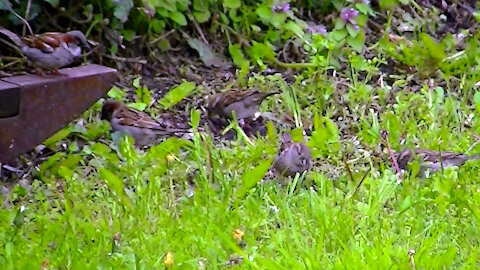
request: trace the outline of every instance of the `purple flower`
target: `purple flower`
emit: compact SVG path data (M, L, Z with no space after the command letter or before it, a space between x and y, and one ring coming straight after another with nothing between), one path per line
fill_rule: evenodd
M312 34L316 33L319 34L326 34L327 32L325 26L321 25L316 25L312 24L307 27L307 31Z
M278 13L285 13L289 11L290 9L290 4L285 2L280 2L272 7L272 11Z
M354 25L356 25L356 19L359 13L358 10L357 10L353 8L343 8L340 15L341 17L345 22L345 23L349 22Z

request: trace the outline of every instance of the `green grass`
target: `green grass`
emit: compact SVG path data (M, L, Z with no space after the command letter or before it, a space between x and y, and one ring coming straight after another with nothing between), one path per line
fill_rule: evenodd
M475 84L479 82L478 34L472 34L462 46L455 46L451 36L440 47L431 37L414 35L413 42L389 42L384 38L370 48L375 59L366 59L346 48L331 51L324 45L310 55L313 60L287 84L280 74L267 76L252 72L248 78L238 83L268 91L279 88L283 93L264 102L260 110L272 112L277 119L290 114L293 124L269 123L266 137L214 142L209 134L196 132L193 140L169 139L149 149L134 148L130 140L111 135L108 124L99 120L100 101L81 117L82 121L73 123L44 143L48 147L59 150L34 170L29 186L16 183L1 198L4 203L0 208L0 269L75 269L166 269L164 260L167 253L172 253L175 269L227 269L227 262L238 255L243 261L232 268L251 269L479 269L480 263L477 252L479 244L480 192L478 185L480 161L471 161L459 168L448 168L425 179L408 176L400 184L390 163L380 132L388 131L392 148L397 151L407 147L416 147L479 154L480 95ZM305 128L313 131L304 139L312 149L314 168L309 172L290 181L265 170L277 152L280 133L292 131L299 137ZM190 94L202 98L207 89L186 83L168 96L167 106L173 106ZM137 104L147 108L153 95L136 80ZM394 59L393 74L380 71L389 59ZM237 228L245 234L240 242L231 233ZM110 94L123 98L126 90L117 88ZM153 115L159 104L157 99L147 111ZM330 58L335 60L342 68L334 67L327 63ZM312 65L316 61L326 66Z

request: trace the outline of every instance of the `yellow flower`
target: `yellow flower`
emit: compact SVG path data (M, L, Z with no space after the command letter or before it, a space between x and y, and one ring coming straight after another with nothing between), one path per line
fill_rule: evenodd
M164 263L167 268L169 268L173 267L174 262L173 258L173 254L170 252L169 252L165 255L164 259Z
M235 229L232 233L234 238L238 240L242 240L243 234L244 236L244 232L240 229L236 228L238 229Z
M169 164L173 162L175 160L175 156L171 154L168 154L166 157L167 161Z

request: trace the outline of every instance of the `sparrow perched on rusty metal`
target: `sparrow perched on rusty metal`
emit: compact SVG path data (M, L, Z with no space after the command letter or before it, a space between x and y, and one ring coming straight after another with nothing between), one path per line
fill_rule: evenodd
M302 173L312 168L312 162L311 149L303 143L299 142L292 142L290 134L284 134L282 137L282 142L281 147L279 153L275 159L273 165L277 172L284 176L289 176L293 177L297 173Z
M127 133L135 139L135 145L144 146L152 143L161 138L172 136L182 136L190 133L189 124L188 122L172 114L164 113L160 115L159 120L155 120L145 113L128 107L123 103L113 100L108 100L103 105L100 119L109 121L114 131L122 131Z
M279 92L263 93L258 90L231 90L217 94L212 97L209 102L208 107L209 112L226 118L230 118L232 116L232 112L235 112L236 117L238 120L252 117L257 112L260 105L263 100L267 97L276 94L281 93Z
M447 152L438 152L425 149L417 149L413 150L407 149L401 152L395 154L399 168L403 170L408 170L408 163L414 161L417 157L420 164L420 168L419 177L425 177L426 171L434 172L438 171L443 167L444 168L452 166L460 166L469 160L475 159L479 159L480 156L478 155L469 156L461 153Z
M54 73L58 73L58 69L71 64L81 56L83 50L88 51L91 49L84 34L81 32L76 30L65 33L53 32L49 32L37 35L21 37L6 29L0 27L0 32L10 38L24 55L37 67L45 70L49 70Z

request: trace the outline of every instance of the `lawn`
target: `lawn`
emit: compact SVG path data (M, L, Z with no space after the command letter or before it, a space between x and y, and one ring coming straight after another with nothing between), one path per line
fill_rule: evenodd
M480 91L480 49L476 5L459 0L445 8L435 1L409 1L383 6L365 1L332 1L347 9L331 7L313 15L335 14L336 19L324 19L327 34L307 25L307 12L300 9L302 3L291 3L296 16L276 17L291 11L290 6L276 6L269 2L243 4L238 13L247 16L250 7L264 25L247 32L233 20L230 24L212 16L208 24L202 24L202 35L192 25L182 30L176 25L169 43L172 47L167 62L156 62L139 72L133 68L138 62L114 62L122 76L104 99L100 100L80 117L11 166L1 167L0 244L0 269L360 269L479 269L480 161L472 160L459 167L446 167L425 177L418 177L418 162L412 162L411 169L399 175L391 161L389 146L395 153L405 149L423 148L441 152L450 151L472 155L480 153ZM106 98L120 100L155 117L163 110L171 110L188 118L194 134L190 140L170 137L150 147L137 147L131 138L111 132L109 123L100 119L101 108ZM263 92L280 91L279 95L267 98L261 105L263 135L246 136L239 121L232 121L226 128L232 136L213 135L203 123L205 97L229 88L258 89ZM280 136L289 132L295 140L304 142L312 149L313 169L290 178L281 176L270 168L280 146ZM179 11L172 20L181 25L183 15ZM236 1L224 1L225 8L232 9ZM274 13L270 21L265 20L267 10ZM222 36L208 29L223 29ZM210 47L203 42L204 36L211 41ZM303 1L312 11L312 1ZM276 28L283 36L274 37ZM230 11L221 16L236 16Z

